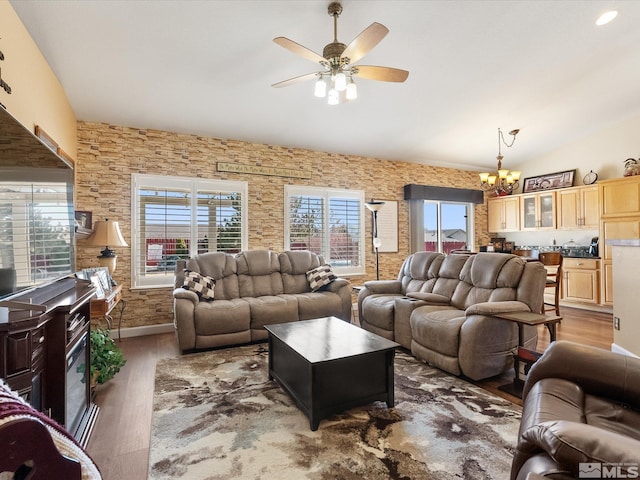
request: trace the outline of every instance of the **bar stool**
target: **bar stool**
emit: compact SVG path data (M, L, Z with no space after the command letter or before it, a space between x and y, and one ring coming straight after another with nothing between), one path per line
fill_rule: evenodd
M552 304L543 301L541 312L543 315L547 311L555 310L555 315L560 316L559 309L560 288L562 264L563 258L560 252L555 251L553 252L541 252L538 257L539 261L544 265L547 270L546 284L545 289L550 288L554 288L554 303ZM550 307L545 306L550 304Z

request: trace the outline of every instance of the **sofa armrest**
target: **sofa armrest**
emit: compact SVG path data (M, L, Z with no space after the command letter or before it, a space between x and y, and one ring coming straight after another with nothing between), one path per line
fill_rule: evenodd
M376 281L368 281L364 283L365 288L369 291L370 294L402 294L402 283L398 280L378 280Z
M176 288L173 293L174 299L181 299L190 300L196 306L199 302L199 298L197 294L191 290L187 290L183 288Z
M448 305L450 302L450 298L444 295L434 293L424 292L409 292L406 296L410 298L414 298L420 300L432 305Z
M537 448L546 452L556 462L578 476L579 474L580 463L608 463L633 465L636 470L638 466L638 452L640 452L640 441L624 435L591 425L568 421L549 421L534 425L521 433L520 442L527 443L521 447L528 448Z
M350 283L347 279L339 278L337 278L337 279L328 284L325 288L326 291L329 291L334 293L338 293L341 289L346 288L344 287L349 288ZM350 289L349 291L349 296L350 294Z
M521 312L530 312L530 309L528 305L519 301L500 301L498 302L484 302L475 304L468 307L465 311L466 316L475 315L482 315L491 316L502 313Z
M586 393L611 399L640 409L640 358L623 355L599 348L583 345L568 341L559 340L550 344L540 359L534 364L529 372L523 393L523 402L534 383L544 378L560 378L568 380L580 386Z

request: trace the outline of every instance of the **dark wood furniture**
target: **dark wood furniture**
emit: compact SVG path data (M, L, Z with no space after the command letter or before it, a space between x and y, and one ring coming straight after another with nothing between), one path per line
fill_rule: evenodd
M74 435L81 435L77 421L77 410L71 412L68 407L75 398L68 401L68 362L77 351L85 357L79 359L78 364L84 364L85 372L74 372L84 375L83 393L87 408L81 415L87 414L91 404L89 375L90 353L88 334L90 326L89 315L90 300L95 291L91 283L70 277L66 277L45 286L35 288L6 301L0 301L0 375L12 389L19 393L35 409L44 412ZM82 428L87 426L83 421Z
M394 407L394 363L395 349L398 344L334 317L265 326L269 334L269 379L276 379L292 398L309 419L311 431L317 430L320 420L341 411L378 400L386 402L389 407Z
M496 317L518 323L519 345L514 356L514 364L515 376L513 382L497 387L502 391L509 393L521 399L524 382L520 377L520 368L521 362L524 366L524 370L523 374L526 375L531 366L537 359L541 355L536 352L524 348L523 339L523 329L525 325L532 326L545 325L549 331L550 337L550 342L556 341L556 329L557 325L563 318L559 316L549 316L532 312L512 312L508 313L495 314Z
M110 330L112 326L113 318L111 314L115 307L119 305L120 306L118 326L118 340L121 340L121 325L124 311L126 307L126 302L122 296L122 285L117 285L106 296L97 298L95 297L91 299L90 308L90 318L99 322L103 319L105 319Z

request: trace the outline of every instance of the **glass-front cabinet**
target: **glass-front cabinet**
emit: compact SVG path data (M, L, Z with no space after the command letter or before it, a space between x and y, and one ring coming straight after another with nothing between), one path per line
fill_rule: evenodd
M521 230L533 230L556 229L555 192L543 192L527 195L522 195L520 200L521 210Z

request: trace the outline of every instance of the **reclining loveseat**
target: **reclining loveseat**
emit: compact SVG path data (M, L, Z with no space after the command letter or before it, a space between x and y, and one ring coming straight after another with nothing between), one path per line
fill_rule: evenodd
M510 480L526 480L537 474L543 478L563 479L584 478L638 478L640 474L640 359L597 348L566 341L558 341L551 344L529 371L523 393L523 412Z
M513 353L520 341L525 348L535 349L537 342L537 331L535 327L524 327L521 339L517 324L497 317L500 313L517 312L539 312L543 299L546 275L543 265L538 262L528 262L515 255L495 253L481 253L473 255L418 252L407 257L402 266L397 281L367 281L358 296L359 319L363 328L395 341L411 351L414 356L450 373L477 380L501 374L513 366Z
M307 273L325 264L323 258L310 251L288 251L280 254L266 250L251 250L234 255L218 252L201 254L187 260L179 260L175 266L174 319L180 349L184 351L247 343L266 339L268 335L263 326L267 325L330 316L335 316L350 322L352 306L351 291L348 280L332 277L327 285L313 291ZM205 299L200 291L182 287L185 283L185 269L193 274L214 279L213 292Z

